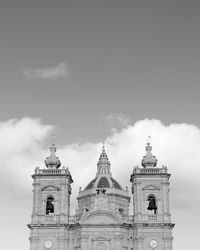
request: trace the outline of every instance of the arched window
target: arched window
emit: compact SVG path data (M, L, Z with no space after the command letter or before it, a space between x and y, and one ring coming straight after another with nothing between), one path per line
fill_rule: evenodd
M118 210L121 215L124 213L124 209L123 208L119 208Z
M52 214L54 214L54 198L52 197L48 197L46 203L46 213L47 215Z
M157 213L157 209L156 200L154 196L152 195L151 194L148 198L148 202L149 202L147 209L155 212L154 213L155 215Z

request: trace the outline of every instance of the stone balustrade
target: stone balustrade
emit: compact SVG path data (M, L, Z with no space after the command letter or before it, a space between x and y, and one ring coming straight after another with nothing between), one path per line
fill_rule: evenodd
M77 218L74 214L73 216L69 216L69 220L68 223L71 224L75 224L77 222Z
M45 215L45 222L46 222L50 223L48 222L52 223L57 222L59 220L58 216L54 215Z
M40 216L39 220L41 223L54 224L59 223L61 218L60 217L59 215L55 215L51 214L53 215L48 215ZM145 222L152 222L150 223L157 222L162 222L163 218L163 216L156 214L143 214L142 217L142 221ZM133 223L137 221L137 219L135 216L131 215L129 216L124 216L122 219L124 222L132 224ZM70 224L74 224L79 222L81 218L80 216L76 215L71 215L70 217L69 215L68 222Z
M158 221L158 215L154 214L150 214L152 215L148 214L148 218L147 216L148 221L152 221L150 222L154 221Z
M56 169L52 168L51 170L51 168L45 169L39 169L39 168L38 166L35 170L35 175L68 175L69 173L68 169L64 168L60 169Z
M135 168L134 166L133 174L166 174L168 173L167 168L166 166L162 166L161 168L152 168L154 167L148 168L149 167L145 168L139 168L137 165Z

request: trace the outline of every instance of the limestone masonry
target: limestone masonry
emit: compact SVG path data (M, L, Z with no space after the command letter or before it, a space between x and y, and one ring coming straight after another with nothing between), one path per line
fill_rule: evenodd
M97 164L97 171L96 175L83 190L79 189L78 199L78 206L74 215L70 215L70 201L72 177L68 168L61 167L61 162L55 154L56 148L54 144L50 148L51 155L45 159L46 169L41 169L36 166L35 172L32 176L33 180L33 206L31 222L28 226L30 229L30 250L43 250L47 249L54 250L149 250L153 249L158 250L172 250L172 230L174 226L171 222L171 217L169 203L169 181L170 175L165 166L157 167L157 158L151 154L152 148L148 141L146 148L146 155L142 158L141 167L134 167L130 179L132 186L133 214L129 215L130 198L127 189L125 189L113 178L110 168L110 164L104 145Z

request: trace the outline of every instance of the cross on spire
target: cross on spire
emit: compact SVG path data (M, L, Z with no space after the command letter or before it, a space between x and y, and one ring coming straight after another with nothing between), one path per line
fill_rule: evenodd
M147 140L146 138L147 144L151 145L150 144L152 139L150 135L148 135Z
M104 152L105 154L105 141L103 141L102 146L102 154Z

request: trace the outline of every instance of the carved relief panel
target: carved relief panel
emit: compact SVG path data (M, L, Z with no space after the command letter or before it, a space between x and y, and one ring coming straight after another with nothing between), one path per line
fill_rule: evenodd
M105 243L101 242L99 242L96 247L96 250L106 250L106 247Z
M102 237L98 237L100 238L93 239L93 248L91 249L98 250L110 250L111 248L111 239L106 238Z

